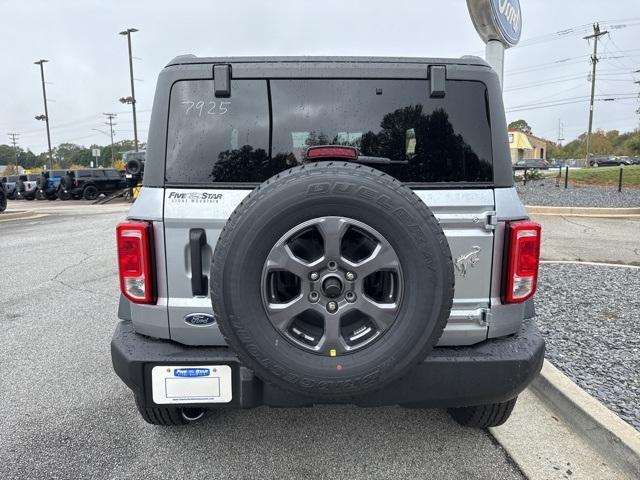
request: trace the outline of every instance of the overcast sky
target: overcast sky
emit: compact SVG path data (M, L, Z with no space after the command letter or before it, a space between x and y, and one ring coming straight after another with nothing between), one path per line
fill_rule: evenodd
M117 32L131 26L141 30L132 36L139 117L140 138L145 141L156 79L163 66L176 55L188 53L204 56L247 55L315 55L458 56L467 54L484 55L484 46L472 26L465 0L367 0L245 0L225 1L202 0L182 1L0 0L0 40L4 59L0 74L0 143L7 143L7 132L20 132L20 145L37 153L47 149L44 123L33 119L43 111L39 69L33 62L43 57L51 61L45 65L53 145L65 142L84 144L107 143L109 138L93 128L106 130L101 112L119 113L116 140L133 137L131 110L116 99L130 94L126 39ZM589 57L592 46L583 38L593 21L601 21L612 33L602 39L597 90L600 99L619 98L614 101L597 101L595 113L595 128L631 130L638 127L637 99L631 97L640 90L632 73L640 68L640 2L636 0L520 0L523 11L523 42L506 53L505 103L509 120L527 118L537 135L557 139L559 119L564 123L564 137L569 141L587 129ZM554 101L565 105L517 111L513 109L547 105Z

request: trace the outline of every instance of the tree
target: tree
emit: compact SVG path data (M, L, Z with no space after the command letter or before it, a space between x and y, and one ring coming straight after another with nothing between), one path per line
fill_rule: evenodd
M624 145L625 150L631 155L640 155L640 130L635 132L635 134L626 141Z
M0 165L7 165L11 163L15 163L16 159L16 155L15 151L13 147L5 144L0 145Z
M532 129L528 123L524 119L520 119L512 122L508 125L508 128L511 129L517 130L526 134L530 134L532 133Z

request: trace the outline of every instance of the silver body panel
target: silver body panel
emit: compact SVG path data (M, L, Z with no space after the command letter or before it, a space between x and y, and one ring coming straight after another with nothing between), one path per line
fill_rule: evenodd
M448 240L454 262L456 283L452 312L438 346L469 345L491 338L510 334L519 330L524 314L524 305L500 305L504 221L525 218L526 212L513 188L495 189L415 190L416 194L429 206L440 223ZM137 332L150 336L169 339L188 345L224 345L225 341L216 324L202 326L185 323L185 316L194 313L212 313L209 296L193 297L191 285L192 270L190 262L189 231L193 228L205 229L207 244L203 251L202 274L208 278L212 253L220 233L234 209L251 190L213 189L148 188L144 187L127 218L150 220L154 222L158 300L157 305L132 305L131 315Z

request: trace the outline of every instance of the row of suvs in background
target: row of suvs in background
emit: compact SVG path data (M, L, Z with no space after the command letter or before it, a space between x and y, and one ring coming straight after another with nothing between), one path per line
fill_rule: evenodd
M101 194L111 194L127 187L127 183L122 172L109 168L90 168L92 169L51 170L36 174L27 174L6 176L0 178L5 187L6 195L9 200L54 200L58 199L63 200L77 199L94 200Z

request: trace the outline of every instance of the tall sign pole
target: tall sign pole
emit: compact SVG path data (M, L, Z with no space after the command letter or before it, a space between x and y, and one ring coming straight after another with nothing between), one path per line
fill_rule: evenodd
M519 0L467 0L468 9L477 32L486 44L485 58L488 64L495 70L499 77L501 86L503 85L504 67L504 51L518 44L521 36L522 26L522 15Z

